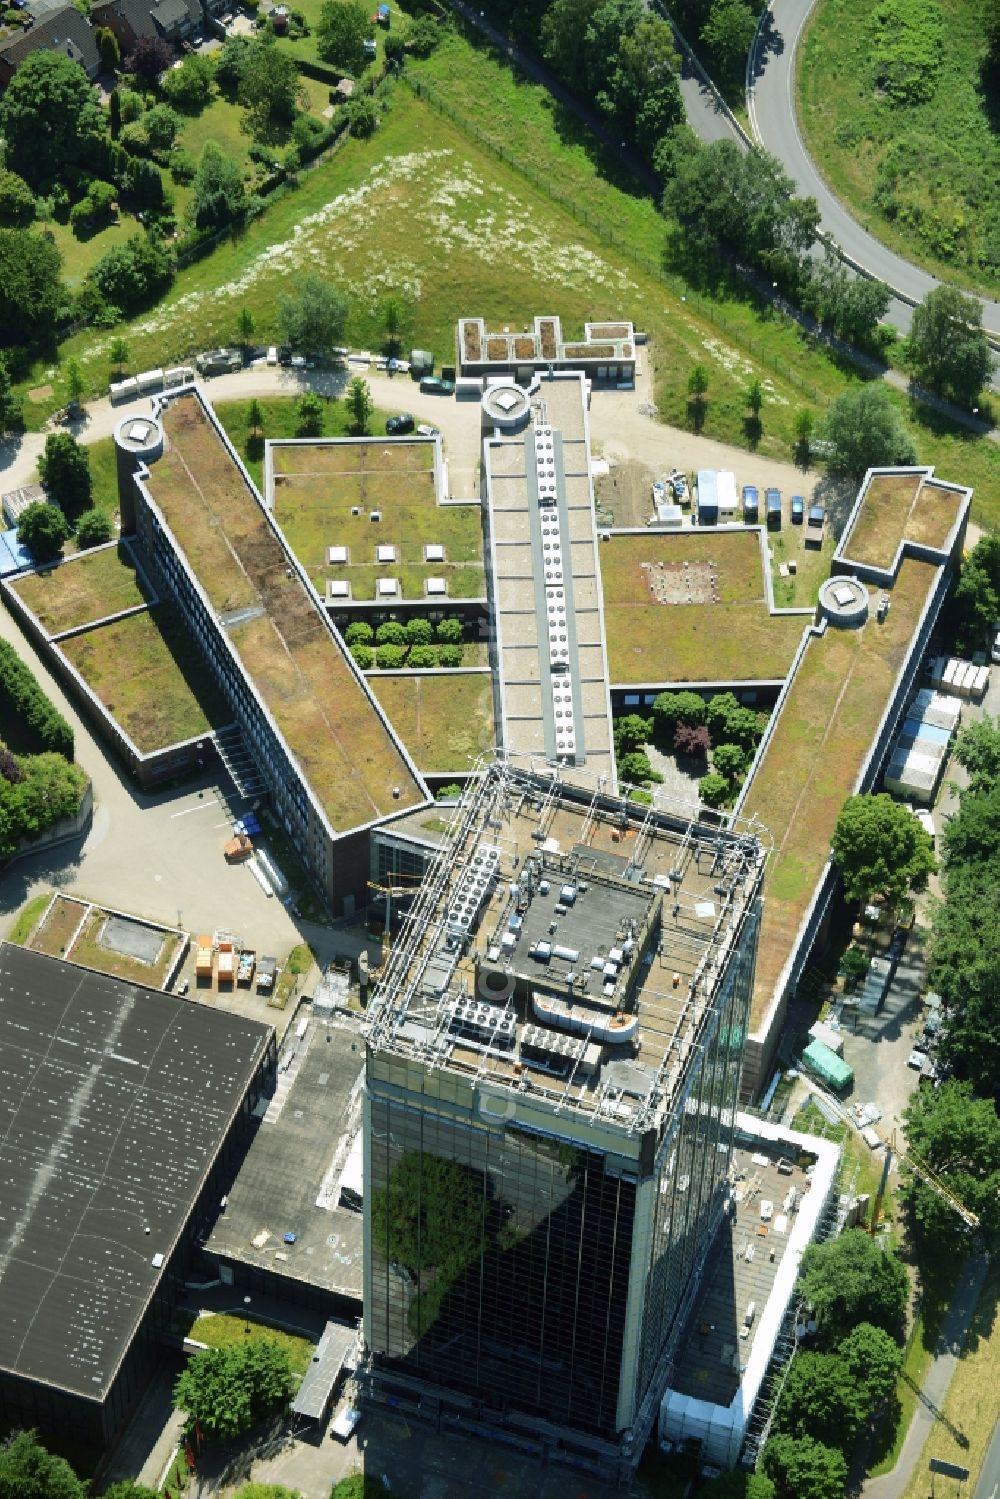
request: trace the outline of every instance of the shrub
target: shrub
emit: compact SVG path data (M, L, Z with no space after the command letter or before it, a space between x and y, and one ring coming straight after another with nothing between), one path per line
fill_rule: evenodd
M376 631L375 640L378 645L395 645L402 646L406 644L407 636L405 627L397 621L390 620L379 625Z
M299 437L317 437L322 435L324 422L325 410L323 399L316 392L306 391L297 399L295 407L297 421L296 432Z
M639 784L651 782L661 782L664 778L654 770L645 752L639 751L629 751L619 757L618 764L619 774L622 781L633 784Z
M703 725L693 726L678 721L674 734L673 746L676 754L691 757L703 757L707 755L711 742L707 728Z
M461 796L462 788L460 784L456 783L450 783L439 788L436 794L436 800L443 800Z
M706 722L706 704L699 694L689 691L660 693L654 700L652 707L653 720L657 733L671 740L678 723L683 723L695 727Z
M142 120L150 146L155 150L166 150L172 146L181 124L180 117L168 104L159 104L146 113Z
M199 54L186 56L179 68L173 68L161 79L161 92L168 103L176 109L188 114L197 114L207 105L211 97L214 74L214 68L209 57Z
M875 83L888 94L894 103L908 105L924 102L933 95L943 55L944 23L941 8L932 0L884 0L871 11L870 26L872 45L871 57Z
M406 655L404 646L392 644L382 644L377 647L375 652L377 663L380 669L395 670L403 666Z
M373 135L378 125L378 115L375 101L370 97L366 96L350 100L347 109L348 127L351 135L360 138L367 138Z
M714 771L701 778L698 784L698 790L701 801L708 807L717 808L723 805L731 794L729 781L723 776Z
M366 621L352 621L347 627L345 634L345 641L349 647L359 644L371 644L374 633L371 624Z
M21 724L43 750L58 753L72 760L74 745L72 729L42 691L31 672L9 644L0 640L0 720L9 715Z
M437 666L437 654L433 646L425 644L419 644L411 647L407 658L407 664L410 668L419 669L429 669Z
M867 973L869 964L868 955L856 944L851 944L844 953L839 966L839 972L844 978L846 991L850 992L854 990Z
M113 532L112 522L105 513L96 509L91 509L84 512L78 519L76 532L79 548L89 548L109 542L112 538Z
M743 747L737 744L725 743L715 747L712 753L713 768L730 782L737 782L744 775L747 765L747 755Z
M88 274L108 303L127 312L134 310L163 293L170 285L174 272L172 257L163 242L152 236L135 235L123 244L113 246L101 257Z
M19 543L27 548L36 562L43 563L54 560L60 553L69 533L64 516L58 508L45 502L37 502L28 505L21 513L18 521L17 536Z
M359 668L363 671L371 669L374 663L375 652L369 645L358 643L350 647L352 657Z
M440 40L440 26L431 16L420 16L414 20L408 35L407 44L410 51L415 57L424 58L430 55L436 48Z
M447 644L460 644L464 638L464 625L461 617L447 617L437 624L435 634L438 641Z
M461 645L444 644L437 649L438 664L442 667L447 668L456 668L462 666L463 652Z
M433 639L433 628L429 620L418 616L407 621L405 628L407 641L411 646L420 645L429 645Z
M70 518L90 508L92 485L87 449L69 432L57 432L47 436L44 450L39 461L39 473L46 490Z

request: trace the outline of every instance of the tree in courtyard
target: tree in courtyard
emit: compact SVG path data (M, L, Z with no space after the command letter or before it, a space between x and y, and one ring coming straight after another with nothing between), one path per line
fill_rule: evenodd
M197 1423L208 1438L223 1440L238 1436L265 1416L284 1407L295 1384L286 1351L273 1340L266 1337L249 1337L229 1348L209 1348L192 1356L174 1385L174 1407L186 1412L189 1430Z
M461 618L456 616L449 616L437 623L435 631L436 638L438 642L449 645L460 645L465 637L465 627Z
M980 1233L989 1252L1000 1248L1000 1123L992 1097L976 1098L969 1083L950 1080L937 1089L916 1089L902 1117L908 1143L921 1160L926 1163L965 1206L980 1217ZM958 1214L916 1176L910 1176L901 1189L922 1236L930 1243L960 1255L968 1249L968 1235Z
M370 645L375 634L370 623L366 621L352 621L347 627L345 634L345 641L349 647L356 645Z
M862 1321L894 1335L902 1328L908 1296L908 1283L905 1269L892 1250L884 1250L862 1229L849 1229L834 1239L807 1247L801 1262L800 1288L805 1299L815 1306L821 1345L825 1348L835 1347Z
M354 435L364 435L367 431L374 407L369 384L361 376L354 376L349 382L345 398L345 405L351 420L351 430Z
M693 692L661 692L654 700L651 711L656 736L668 742L672 740L677 724L683 723L694 728L706 722L706 705L700 695Z
M869 1412L864 1386L838 1354L802 1350L796 1354L787 1373L775 1417L774 1429L797 1438L813 1437L827 1446L849 1453Z
M973 796L988 793L1000 783L1000 721L985 713L982 719L971 723L961 730L954 747L954 757L967 773L968 781L968 790Z
M627 751L642 747L649 740L652 729L652 722L638 713L631 713L615 719L613 725L615 745L619 751Z
M922 890L936 866L930 837L912 813L885 793L850 797L839 814L832 841L832 854L839 868L847 900L861 902L879 894L894 904L912 890Z
M728 780L717 772L711 771L698 781L698 794L702 803L711 808L717 808L723 805L732 796L732 789Z
M173 49L168 42L157 34L138 36L125 61L126 68L150 87L155 86L159 77L171 67L174 59Z
M843 1499L849 1469L843 1453L807 1436L799 1438L782 1432L770 1437L761 1454L761 1468L774 1484L777 1499Z
M215 142L208 140L203 147L193 182L193 196L191 212L196 228L209 231L242 222L246 209L246 197L241 172L237 163L223 152Z
M82 163L95 138L103 131L101 112L92 86L78 63L62 52L41 49L29 54L8 84L0 108L0 130L6 139L9 165L32 184L57 176L71 166Z
M396 620L386 620L378 626L375 636L376 643L380 645L387 644L403 646L407 643L407 634L404 625Z
M56 506L41 502L36 502L26 506L18 518L17 533L19 543L28 548L36 562L43 563L53 560L60 553L69 533L64 516Z
M23 424L21 401L14 390L6 360L0 353L0 440L10 432L20 430Z
M278 303L278 321L286 342L296 349L325 355L342 343L350 306L348 297L322 276L310 273L298 278L294 290L280 297Z
M37 340L50 339L64 293L60 275L62 261L59 251L49 238L23 229L0 228L0 345L23 345Z
M347 72L356 73L362 70L366 61L364 43L371 33L370 10L358 0L324 0L316 30L318 54L323 60L334 64Z
M740 704L732 692L713 694L705 708L705 720L714 742L739 745L747 752L751 752L762 736L766 723L766 718L755 710Z
M731 783L738 783L746 771L748 763L747 754L743 747L732 743L724 743L715 746L712 752L712 764L714 769Z
M92 482L87 451L70 432L49 433L39 463L39 475L49 494L69 517L74 517L89 507L92 493Z
M325 405L322 397L313 391L306 391L299 396L295 403L296 419L296 435L302 437L318 437L322 435L325 415Z
M78 519L76 529L77 543L82 550L109 542L114 534L111 519L102 510L90 509L83 512Z
M915 464L917 455L913 440L883 383L876 381L849 388L829 404L820 432L828 446L828 461L831 471L859 479L869 467Z
M704 759L711 748L711 740L707 728L703 725L693 726L679 721L674 729L673 748L676 755Z
M0 1495L5 1499L86 1499L88 1486L77 1477L67 1461L48 1452L39 1442L34 1431L17 1431L0 1446Z
M663 782L663 776L653 768L647 754L640 750L632 750L618 755L618 772L622 781L634 785L641 785Z
M411 646L423 646L431 644L433 637L433 626L429 620L421 617L416 617L407 621L405 628L406 639Z
M908 346L910 366L917 381L930 387L934 392L970 407L990 378L993 361L987 338L982 326L982 306L978 299L965 296L956 288L939 284L929 292L922 303L914 310Z

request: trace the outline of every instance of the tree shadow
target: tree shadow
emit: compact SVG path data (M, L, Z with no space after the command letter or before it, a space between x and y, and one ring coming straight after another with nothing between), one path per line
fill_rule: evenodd
M743 418L742 425L747 444L751 451L756 451L762 438L763 427L760 416L752 413Z
M708 409L708 402L702 397L691 397L687 402L686 411L688 424L693 433L700 434L704 426Z

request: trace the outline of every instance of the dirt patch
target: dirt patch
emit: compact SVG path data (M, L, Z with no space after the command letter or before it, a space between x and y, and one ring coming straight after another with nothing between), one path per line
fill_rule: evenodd
M645 464L637 461L629 461L612 467L609 475L596 479L595 496L598 508L602 512L601 523L612 524L618 528L631 528L645 525L652 515L652 484L656 476L653 470Z
M491 360L507 360L509 353L509 344L506 336L492 336L487 339L487 358Z
M591 337L595 339L616 340L621 340L629 337L629 329L627 325L621 324L600 324L591 326L590 331Z
M28 399L34 402L39 402L51 398L54 393L54 387L50 384L45 384L28 390Z
M471 319L462 323L462 337L466 360L473 362L479 361L481 357L481 342L479 324Z
M514 339L514 354L516 358L526 360L533 360L535 357L535 341L533 337L523 336Z
M646 578L652 599L659 604L703 604L720 602L717 571L714 561L692 561L674 562L641 562L640 567Z
M555 324L553 320L545 319L538 324L539 328L542 358L547 360L556 358L557 344L555 330Z

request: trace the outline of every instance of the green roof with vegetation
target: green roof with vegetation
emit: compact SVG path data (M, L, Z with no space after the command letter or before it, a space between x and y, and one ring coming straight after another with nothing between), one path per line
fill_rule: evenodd
M772 615L767 604L759 540L756 532L743 531L702 533L690 531L682 533L615 534L600 549L609 674L613 684L676 682L698 682L782 679L787 673L807 619L801 615ZM660 602L661 598L682 596L690 578L692 591L691 602Z
M426 773L467 772L471 767L469 763L496 744L492 682L489 673L445 672L437 675L410 672L397 675L376 673L368 681L419 769Z
M59 566L12 580L11 587L34 614L50 635L77 628L123 610L145 604L148 597L143 588L128 549L120 545L78 554Z

